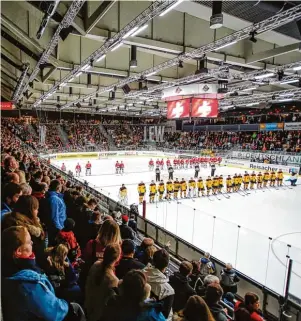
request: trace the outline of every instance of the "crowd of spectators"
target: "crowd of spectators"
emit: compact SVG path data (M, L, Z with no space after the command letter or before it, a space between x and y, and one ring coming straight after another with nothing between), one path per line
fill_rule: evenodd
M173 149L190 150L229 150L233 148L241 150L245 150L267 152L271 151L300 153L301 147L301 131L271 131L249 132L207 132L203 131L183 132L177 131L173 132L165 131L163 142L158 142L154 143L157 147ZM49 151L53 150L60 151L109 150L109 145L108 140L100 130L98 121L92 120L61 121L60 126L66 134L68 142L64 144L58 128L59 124L46 124L46 135L45 144L40 144L38 132L34 136L28 125L24 120L19 120L10 118L2 120L2 124L8 128L16 135L28 144L38 151ZM147 147L145 146L149 143L144 141L144 126L140 125L121 124L117 125L104 125L105 129L112 138L117 148L122 149L130 148L134 149ZM33 127L38 131L37 123L33 123Z
M101 132L100 133L99 124L100 122L96 120L77 120L75 121L61 121L61 126L66 133L68 137L68 144L67 148L70 148L74 150L79 150L86 149L92 147L102 150L108 150L108 144L107 140Z
M178 270L173 273L169 270L169 244L163 249L157 248L152 239L146 238L137 246L137 225L133 216L122 215L117 207L111 216L101 212L98 199L92 197L74 181L62 176L44 161L40 159L4 125L1 134L1 188L2 194L1 213L2 245L2 310L4 320L19 321L51 320L60 321L162 321L166 320L183 321L225 321L230 319L234 311L238 321L263 320L262 314L259 308L259 297L253 293L247 293L243 301L236 301L235 296L239 279L234 268L228 263L219 276L208 252L200 261L182 262Z
M144 126L125 124L125 125L105 126L105 127L107 131L112 137L117 148L122 148L131 146L132 147L136 148L143 143L144 137Z

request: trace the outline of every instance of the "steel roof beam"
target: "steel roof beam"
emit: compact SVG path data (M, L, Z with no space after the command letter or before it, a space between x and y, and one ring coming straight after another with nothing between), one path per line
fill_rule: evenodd
M115 87L119 88L138 80L142 78L149 77L148 75L152 74L156 74L162 70L178 65L180 61L184 62L188 60L199 58L203 56L207 53L228 45L235 42L248 38L250 33L251 32L256 30L257 34L259 34L271 30L275 29L296 19L301 17L301 5L298 5L293 8L282 12L275 15L258 23L256 23L243 29L233 33L216 41L203 46L188 53L183 53L172 59L153 67L146 70L134 76L131 76L112 85L98 91L98 93L106 91L112 91ZM88 99L95 96L96 92L91 94L86 95L87 100ZM72 105L72 103L69 103L63 106L64 108L68 107ZM77 101L73 102L77 104Z

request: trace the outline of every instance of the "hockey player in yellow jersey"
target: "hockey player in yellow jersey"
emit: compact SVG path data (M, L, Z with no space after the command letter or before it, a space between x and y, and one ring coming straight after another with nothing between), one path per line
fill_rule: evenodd
M219 184L219 180L218 176L215 176L213 179L213 194L216 195L218 190Z
M167 190L166 197L167 199L171 199L171 195L173 192L173 184L171 180L168 180L166 183L166 192Z
M149 186L149 191L150 203L154 203L155 199L155 197L157 190L155 182L152 180Z
M146 187L144 183L143 182L142 180L138 185L138 186L137 190L138 188L139 200L139 204L142 204L144 197L144 196L146 192Z
M260 171L257 175L257 188L262 188L263 178L263 176L261 172Z
M229 174L226 180L226 189L227 193L231 193L233 183L232 179L230 175Z
M242 175L240 173L238 176L238 190L239 190L243 181Z
M263 182L264 180L263 185L265 187L267 187L268 182L270 179L270 173L267 171L265 171L263 177Z
M212 188L213 182L210 176L206 179L206 184L207 196L209 196L210 192L210 191Z
M234 185L233 190L235 192L237 192L239 187L239 178L235 172L233 179L233 187Z
M223 183L223 177L221 174L218 179L219 180L218 191L220 193L222 193Z
M244 188L244 190L247 190L249 185L250 180L250 176L246 170L243 178Z
M163 196L165 189L165 185L163 181L162 179L158 185L158 188L157 188L159 195L159 201L162 201Z
M189 197L193 197L196 196L196 182L191 176L191 178L188 183L189 185Z
M187 184L185 180L184 179L183 177L180 183L181 193L181 198L186 198L187 196Z
M275 171L273 170L270 174L270 185L271 187L275 187L276 175Z
M277 173L277 186L282 186L283 180L283 173L281 169L279 169L279 171Z
M254 189L254 185L256 184L256 175L254 171L253 171L251 175L250 176L250 189Z
M127 189L123 183L119 190L119 195L121 203L122 203L126 205L127 203L127 198L128 200L127 193Z
M173 184L174 195L174 199L178 199L178 194L180 187L181 184L180 183L177 177Z
M203 197L205 195L204 192L204 188L205 190L204 185L204 183L201 177L200 176L197 182L198 193L198 197L200 196L200 192L201 192Z

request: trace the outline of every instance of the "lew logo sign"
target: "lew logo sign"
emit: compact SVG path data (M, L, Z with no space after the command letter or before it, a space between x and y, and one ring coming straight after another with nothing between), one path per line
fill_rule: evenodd
M155 142L164 142L164 138L165 126L145 126L144 129L144 141Z

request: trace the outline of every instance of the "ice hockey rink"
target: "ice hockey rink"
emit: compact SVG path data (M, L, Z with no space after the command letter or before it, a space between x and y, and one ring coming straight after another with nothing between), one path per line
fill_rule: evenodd
M164 201L149 205L148 186L151 181L155 179L155 173L149 171L148 166L149 157L140 156L127 158L122 156L117 160L125 163L125 173L115 175L115 167L116 157L112 158L91 160L92 166L92 176L84 176L84 169L87 159L57 160L53 160L53 164L60 168L63 161L68 169L74 172L75 166L79 161L83 169L80 179L88 182L90 186L114 199L119 201L119 187L124 183L128 190L128 204L138 203L137 184L142 181L146 184L147 189L146 198L146 218L199 248L205 251L209 251L211 255L226 263L230 261L236 269L280 294L284 293L284 289L288 256L294 260L290 290L291 294L301 298L301 185L293 188L287 186L278 189L272 188L251 191L247 194L243 192L227 195L221 195L208 197L181 199L177 201ZM217 166L216 174L225 176L229 174L243 173L244 169L222 166ZM184 179L188 180L194 173L194 169L183 169L174 171L174 178ZM210 169L201 168L200 175L204 179L210 175ZM161 177L166 182L168 175L166 168L161 173ZM143 212L141 206L139 206L139 213Z

